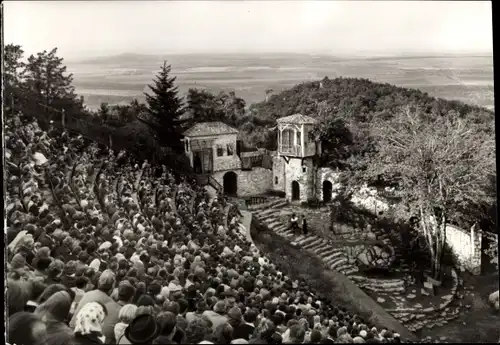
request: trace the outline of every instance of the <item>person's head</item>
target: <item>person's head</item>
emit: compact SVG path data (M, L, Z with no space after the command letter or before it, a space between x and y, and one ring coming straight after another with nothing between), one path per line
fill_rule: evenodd
M353 343L353 338L347 333L345 333L343 334L337 338L336 343Z
M220 313L221 314L225 313L226 309L226 305L224 301L218 301L215 305L213 309L216 313Z
M109 295L112 291L114 287L115 281L115 273L110 270L106 270L100 275L97 286L99 290L104 292Z
M75 283L75 287L82 290L86 290L85 289L89 283L89 279L86 277L81 276L81 277L76 278Z
M267 319L262 319L255 329L255 334L258 338L266 340L266 339L270 339L274 332L275 332L276 328L274 324L271 320Z
M72 302L72 298L68 291L58 291L48 298L45 302L41 304L36 308L35 313L45 322L56 321L60 322L64 322L68 318Z
M35 268L39 271L43 272L47 271L52 261L51 260L49 257L40 257L36 263Z
M128 326L125 331L125 337L133 344L148 344L158 336L160 330L158 325L154 316L148 314L144 314L136 317Z
M170 336L174 331L176 327L177 323L177 317L174 313L170 312L162 312L158 314L156 319L160 329L160 334L164 336Z
M243 316L244 321L248 323L255 324L256 321L258 316L258 312L254 309L252 308L245 312L245 313Z
M24 345L33 345L44 344L47 336L46 327L45 323L35 314L26 312L17 312L10 316L8 322L7 341L9 344Z
M304 340L305 334L305 330L302 325L298 324L294 324L291 328L290 326L290 334L289 334L291 342L294 343L302 343Z
M128 324L136 317L137 307L136 305L132 304L125 304L120 310L118 316L119 320L123 323Z
M8 310L8 315L11 315L15 313L23 311L25 305L28 301L30 296L30 292L27 287L26 284L20 281L10 281L9 279L7 286Z
M54 278L58 277L62 274L64 267L64 263L60 260L55 260L53 261L52 261L47 270L48 277L50 278Z
M132 301L135 295L136 290L135 289L128 281L121 281L118 287L118 300L124 302L128 303Z
M138 300L137 301L137 306L154 306L155 304L154 298L149 295L143 294L145 295L140 296Z
M169 311L175 314L175 315L179 315L180 313L180 307L178 303L174 301L175 302L165 302L164 307L163 306L164 311Z
M320 343L321 339L322 339L322 335L320 331L316 329L314 329L311 333L310 338L310 342L313 343L317 344Z
M228 323L224 323L217 326L214 332L215 343L220 344L230 344L231 340L233 339L232 335L233 331L233 327Z
M43 279L35 279L31 281L31 294L30 299L33 301L37 301L40 296L44 291L47 287L44 282Z
M242 314L240 308L235 306L230 309L227 314L229 319L235 322L241 322L242 318Z
M96 302L89 302L82 307L78 313L76 317L75 327L74 332L83 335L89 334L92 332L102 333L102 325L107 313L105 306L100 303Z
M59 291L66 291L66 287L64 285L60 284L51 284L53 285L49 285L40 296L38 300L38 303L41 304L48 300L52 295Z
M186 336L186 342L190 344L196 344L203 341L206 336L210 331L207 323L204 319L200 318L195 318L189 322L185 332Z

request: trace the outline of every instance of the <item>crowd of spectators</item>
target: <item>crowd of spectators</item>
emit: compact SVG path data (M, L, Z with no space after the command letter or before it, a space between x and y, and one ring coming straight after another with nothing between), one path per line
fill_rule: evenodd
M155 167L146 162L137 162L123 152L117 154L77 136L51 128L44 131L35 123L16 116L6 119L5 129L7 240L7 295L8 311L7 339L10 344L24 345L113 344L189 344L374 343L401 342L400 336L388 329L379 329L341 307L332 305L329 300L309 287L305 280L293 280L277 268L253 244L248 243L238 227L238 214L221 195L211 200L204 189L188 178L176 176L164 166Z

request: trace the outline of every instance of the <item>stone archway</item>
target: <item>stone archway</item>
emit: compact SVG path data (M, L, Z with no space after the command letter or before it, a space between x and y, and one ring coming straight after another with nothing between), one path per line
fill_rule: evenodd
M323 194L323 202L325 202L326 203L331 201L332 197L332 191L333 187L331 182L327 180L323 181L323 186L322 190Z
M230 171L230 172L225 173L223 177L223 186L224 194L229 195L237 195L237 174L234 172Z
M298 182L297 181L293 181L291 185L292 197L291 196L292 201L299 200L300 200L300 186Z

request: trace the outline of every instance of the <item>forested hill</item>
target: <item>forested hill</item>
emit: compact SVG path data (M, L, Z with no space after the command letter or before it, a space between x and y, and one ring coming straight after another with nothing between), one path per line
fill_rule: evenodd
M299 84L278 94L270 96L267 102L256 103L250 106L250 112L249 123L241 124L241 129L248 133L252 144L271 146L271 140L262 129L262 125L270 127L277 118L298 113L327 120L330 116L343 119L351 128L380 119L388 119L403 106L415 106L425 113L435 116L453 113L459 116L467 116L486 129L494 130L494 112L482 107L467 104L457 101L438 99L418 90L400 87L386 83L373 82L367 79L341 77L333 79L325 78L321 81L316 81Z

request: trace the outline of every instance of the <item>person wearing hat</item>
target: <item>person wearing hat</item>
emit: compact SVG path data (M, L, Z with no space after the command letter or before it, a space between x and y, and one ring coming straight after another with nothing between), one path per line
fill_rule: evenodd
M85 293L82 297L76 309L73 317L70 322L70 327L74 329L75 325L76 317L82 307L86 304L90 302L99 302L104 306L113 301L110 296L113 290L115 282L115 274L110 270L105 270L100 276L98 282L98 288Z
M235 306L232 306L227 313L228 319L228 323L235 329L242 323L243 323L242 317L242 313L239 307Z
M221 324L226 323L228 320L227 316L225 315L226 311L226 305L224 301L219 301L214 305L213 310L207 310L202 313L202 315L208 318L212 323L212 330L215 331L216 327L220 325Z
M249 341L251 336L254 332L257 320L258 311L254 309L248 309L243 315L243 322L234 329L233 333L233 337L236 339L241 338Z
M160 329L156 321L155 317L149 314L144 314L136 317L129 325L126 329L124 334L121 338L117 340L117 344L148 345L152 344L154 340L159 336Z
M120 282L118 289L118 297L116 302L112 300L105 305L108 312L107 316L104 320L102 327L102 334L106 337L106 343L115 343L114 330L115 325L119 322L119 313L121 308L131 302L135 295L135 289L127 280Z
M170 312L162 312L157 315L156 319L159 327L160 328L159 335L153 342L153 344L163 345L172 344L181 344L184 339L184 332L177 327L177 318L175 314Z

